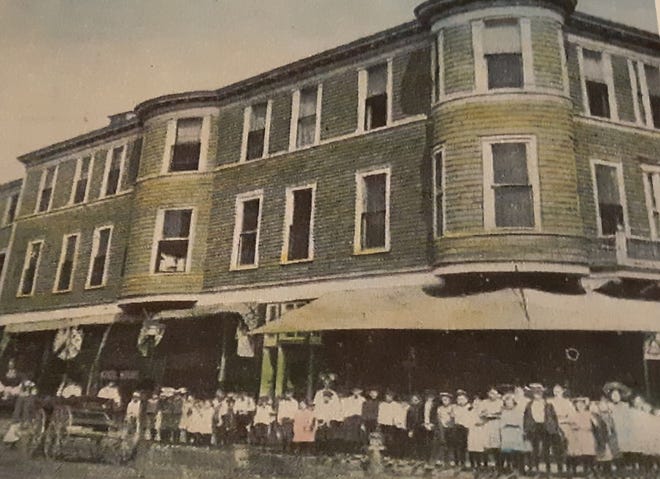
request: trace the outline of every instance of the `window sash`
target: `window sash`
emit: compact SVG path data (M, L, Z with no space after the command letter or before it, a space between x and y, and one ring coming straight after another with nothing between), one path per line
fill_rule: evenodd
M291 221L288 232L287 260L291 261L309 259L311 255L311 226L313 207L313 188L306 188L292 191L290 196L292 204Z
M317 107L318 87L314 87L301 90L300 95L299 118L303 118L313 116L315 116L317 111Z
M183 273L187 271L187 267L189 252L189 239L161 239L158 243L156 262L156 273Z
M263 158L265 151L265 135L266 131L264 127L264 129L254 130L249 131L247 141L247 147L246 160L251 160Z
M375 173L362 176L362 206L360 214L360 246L362 250L387 248L387 206L388 173L383 172L381 173Z
M42 246L42 242L35 242L29 244L26 254L20 289L20 294L26 296L33 294L36 282L37 274L37 270L39 265Z
M598 210L600 225L600 234L604 236L611 236L617 233L618 230L625 227L625 218L622 193L619 183L619 168L613 165L595 164L594 171L596 194L598 205Z
M316 114L313 115L299 118L298 123L298 128L296 142L298 148L314 144L316 140Z
M49 210L51 201L52 193L52 187L46 187L41 190L41 192L38 207L38 212L45 212Z
M495 206L495 226L503 228L534 228L535 222L533 189L531 185L493 185Z
M583 70L585 79L602 83L606 83L606 79L603 55L602 53L586 49L583 49Z
M122 164L124 152L124 146L113 148L107 174L105 193L105 196L110 196L118 193L120 185L121 178Z
M1 252L0 255L0 275L1 277L4 271L4 268L6 260L6 254L5 252Z
M586 86L590 115L605 118L610 118L611 116L609 97L610 94L608 85L606 83L597 81L586 80Z
M363 250L366 250L386 247L386 209L375 211L363 212L361 216L361 246Z
M493 54L518 54L522 53L521 29L518 19L499 19L497 20L489 20L484 23L483 40L483 50L486 55Z
M660 96L660 69L656 66L644 65L646 80L647 85L650 96Z
M7 202L7 206L5 218L5 224L10 224L14 222L16 217L18 202L18 194L13 194L8 197Z
M490 54L486 55L486 60L488 71L488 89L513 88L522 88L524 85L524 73L523 58L521 53L499 53L497 54Z
M250 266L256 266L257 262L259 227L260 229L261 197L242 199L239 203L240 215L237 219L238 222L235 239L235 250L234 265L237 267Z
M42 182L37 209L38 212L44 212L50 209L53 190L54 186L55 178L56 167L54 166L45 169L42 173Z
M444 231L444 215L443 206L444 186L443 175L444 153L441 151L437 151L433 156L433 174L434 210L434 232L437 237L442 235Z
M78 235L69 235L63 242L63 248L61 255L57 276L57 280L56 291L67 291L71 289L72 285L75 257L78 241Z
M177 128L175 144L178 145L189 143L201 143L201 136L203 120L202 118L185 118L177 120Z
M388 71L388 63L384 63L372 67L367 70L367 98L383 95L387 95Z
M250 120L249 131L251 132L265 130L266 125L268 104L264 102L259 104L253 105L250 110Z
M388 100L387 93L377 95L368 97L365 103L366 110L365 113L365 130L370 130L382 127L387 125L387 120Z
M193 171L197 171L199 168L199 162L201 151L201 142L192 142L176 143L172 148L172 159L170 163L170 172Z
M102 286L105 282L106 269L111 237L111 228L105 228L96 231L95 236L94 248L92 256L92 262L90 272L89 286L94 287Z
M185 210L166 210L163 214L163 218L162 239L172 240L173 239L188 239L190 235L192 219L192 210L187 209Z

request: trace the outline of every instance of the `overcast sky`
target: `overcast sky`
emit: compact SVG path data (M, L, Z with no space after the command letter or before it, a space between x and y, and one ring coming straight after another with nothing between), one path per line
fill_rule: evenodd
M141 101L167 93L203 89L213 89L412 19L413 9L422 0L48 0L0 0L0 57L4 61L0 73L0 182L22 176L22 167L14 158L19 155L107 124L107 115L131 109ZM582 11L657 32L657 23L653 0L578 0Z

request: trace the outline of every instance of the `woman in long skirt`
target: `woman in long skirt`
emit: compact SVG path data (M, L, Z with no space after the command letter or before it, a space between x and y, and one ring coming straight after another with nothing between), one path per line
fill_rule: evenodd
M505 463L508 470L512 470L518 474L524 473L524 454L527 449L524 437L523 420L523 412L517 407L517 403L513 394L506 394L503 399L503 407L501 415L500 424L501 450L503 463Z
M295 449L301 452L309 450L313 445L315 440L316 424L315 416L313 408L309 405L307 401L304 400L300 402L299 409L294 416L293 425L293 444Z
M500 420L502 409L502 400L500 394L495 388L491 388L488 393L488 399L482 403L482 419L484 422L484 435L485 439L484 450L485 455L484 459L487 463L490 457L492 457L497 466L501 467L500 460L501 439L500 436Z
M581 397L574 399L576 410L573 420L573 425L571 439L567 444L568 464L571 473L575 474L578 466L581 466L584 474L593 472L596 453L596 440L594 434L595 419L593 414L589 409L590 402L588 398Z
M468 433L468 452L472 469L477 470L482 468L484 460L484 454L486 439L484 429L484 423L481 417L482 402L479 397L475 397L473 401L469 422Z

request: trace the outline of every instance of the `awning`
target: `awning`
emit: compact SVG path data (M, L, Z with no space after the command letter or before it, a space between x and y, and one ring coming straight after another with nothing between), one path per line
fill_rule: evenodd
M252 334L267 334L340 330L495 330L630 331L660 331L660 302L650 302L613 298L597 293L579 295L557 294L528 289L506 289L498 291L458 297L440 297L429 295L417 286L387 289L370 289L335 292L324 295L302 308L285 313L282 318L255 330Z
M103 325L131 319L121 312L113 312L109 311L96 314L78 314L74 311L61 317L59 313L48 315L45 311L40 314L31 313L0 315L0 326L5 326L5 332L10 333L20 333L40 331L54 330L67 327L89 325Z
M197 305L191 308L174 310L168 310L160 312L154 315L152 319L160 320L183 319L189 319L206 317L218 314L227 313L235 313L244 316L251 312L250 305L246 303L234 303L231 304Z

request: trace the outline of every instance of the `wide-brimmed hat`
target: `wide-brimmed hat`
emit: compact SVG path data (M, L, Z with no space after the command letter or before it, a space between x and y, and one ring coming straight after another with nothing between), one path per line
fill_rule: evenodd
M453 395L451 393L445 392L440 392L439 395L440 398L446 397L450 399L453 399Z
M588 408L589 407L591 402L590 398L586 397L577 397L572 399L573 403L577 403L581 402L585 404Z
M351 392L360 394L361 392L362 394L363 390L361 387L357 386L356 386L352 388L351 387Z
M464 390L462 389L458 389L456 392L456 397L463 396L467 398L468 397L468 393Z
M603 387L603 391L608 397L613 391L618 390L623 398L629 397L632 393L632 391L629 387L622 383L617 381L607 382Z
M536 393L544 393L546 392L546 388L543 384L539 383L532 383L527 386L526 391L529 395L532 395Z

